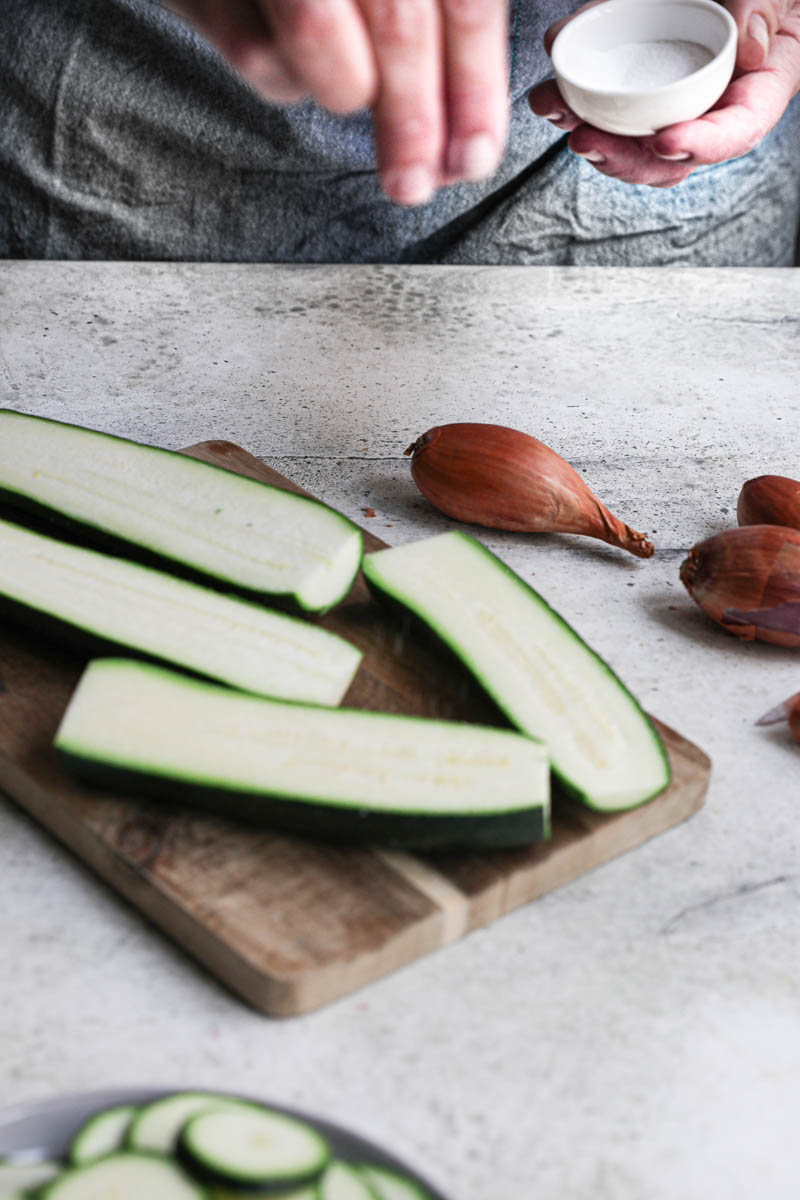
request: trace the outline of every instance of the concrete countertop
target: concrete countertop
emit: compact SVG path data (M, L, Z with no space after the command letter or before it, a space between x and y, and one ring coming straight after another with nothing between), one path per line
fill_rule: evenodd
M5 967L0 973L0 1103L119 1083L217 1086L265 1096L345 1123L407 1158L459 1200L795 1200L798 1184L795 1126L800 1106L800 751L783 728L755 729L756 716L800 687L797 652L735 642L703 617L678 582L678 567L689 545L735 523L736 499L743 480L763 472L798 476L800 277L796 271L366 268L0 263L0 404L174 447L217 436L236 441L343 511L394 543L449 527L415 492L402 451L425 428L450 420L489 420L526 429L566 456L619 517L653 536L658 554L645 563L587 539L483 534L486 543L535 585L613 666L648 708L708 751L715 765L706 807L688 823L477 933L310 1017L275 1023L246 1009L14 807L0 800L0 905Z

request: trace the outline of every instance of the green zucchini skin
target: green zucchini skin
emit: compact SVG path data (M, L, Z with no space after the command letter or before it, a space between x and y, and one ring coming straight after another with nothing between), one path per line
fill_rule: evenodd
M398 849L416 849L421 851L480 850L512 848L547 839L550 833L549 817L542 808L486 816L379 813L356 807L338 809L329 804L210 787L100 762L56 746L59 758L70 772L95 787L204 810L266 828L276 829L297 836L338 843L372 844Z
M38 498L12 488L0 478L0 510L9 510L36 530L81 545L88 545L103 552L118 555L224 592L233 592L249 600L279 608L291 613L325 613L343 600L350 590L358 571L357 562L348 582L323 605L308 605L296 592L266 591L248 586L230 575L218 574L178 557L160 552L157 548L128 538L105 527L75 516ZM42 431L64 429L77 431L87 436L133 447L163 458L166 463L171 457L192 463L201 471L228 477L251 486L285 494L283 489L241 475L226 468L168 450L71 423L0 408L0 439L3 421L14 418L41 425ZM299 506L305 505L332 513L359 543L359 563L363 553L363 534L359 527L337 510L313 498L291 493Z
M529 735L537 736L537 731L525 728L509 709L501 690L492 687L475 671L455 640L449 640L444 632L436 627L425 611L406 602L386 586L372 566L372 560L389 551L379 551L366 555L362 563L362 574L368 589L377 602L408 627L437 647L449 662L455 662L470 675L499 716L501 724ZM479 551L492 565L530 594L537 604L546 610L550 618L567 632L601 667L638 710L643 725L648 731L663 767L664 780L651 792L637 801L634 808L660 795L670 782L671 769L666 750L652 722L627 687L609 665L541 595L477 539L459 530L440 536L460 539ZM554 795L560 794L587 807L603 812L616 811L597 804L588 792L575 784L574 780L551 759Z

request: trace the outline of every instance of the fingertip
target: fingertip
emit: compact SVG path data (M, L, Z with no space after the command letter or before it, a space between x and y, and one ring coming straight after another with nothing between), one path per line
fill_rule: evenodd
M381 174L381 185L387 197L397 204L407 207L414 207L427 203L432 197L436 189L436 181L433 171L425 163L385 169Z
M757 12L750 15L746 28L740 36L737 52L737 65L744 71L758 70L763 64L769 51L770 41L770 33L766 18Z
M569 135L567 144L569 149L574 153L584 158L590 152L596 149L596 141L598 134L594 128L584 123L577 126Z
M686 161L693 156L689 144L689 131L687 127L688 123L682 123L670 127L643 141L646 147L660 159L677 162Z
M366 81L358 82L348 81L348 86L344 91L336 85L329 90L318 87L311 93L314 99L319 105L335 115L347 116L372 107L377 97L377 87L375 83Z

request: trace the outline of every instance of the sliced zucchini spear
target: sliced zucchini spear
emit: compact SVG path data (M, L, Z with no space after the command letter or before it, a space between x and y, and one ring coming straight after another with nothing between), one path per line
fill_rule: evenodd
M293 603L305 610L322 611L337 603L348 591L358 569L362 547L361 532L348 519L323 504L176 453L64 423L0 409L0 500L69 524L77 531L117 539L121 552L157 554L167 570L189 571L250 595Z
M319 1186L319 1200L379 1200L378 1194L373 1188L368 1178L356 1167L342 1161L335 1161L329 1165L322 1177Z
M177 1164L161 1156L126 1151L107 1156L89 1164L68 1169L37 1193L37 1200L112 1200L168 1200L207 1200L207 1193L190 1179Z
M417 617L463 662L515 728L542 739L549 747L553 772L567 792L594 809L609 811L631 808L652 798L666 787L670 777L667 756L652 723L612 670L539 595L474 538L458 531L366 555L363 566L364 577L374 593Z
M87 667L56 734L55 745L68 767L91 782L168 797L312 836L426 847L525 844L548 834L549 773L545 746L507 730L353 710L325 709L243 695L133 660L98 659Z
M126 1133L139 1108L133 1105L119 1105L94 1114L81 1128L73 1139L69 1149L68 1156L70 1163L75 1166L84 1165L108 1154L119 1150L123 1146Z
M193 1173L213 1185L268 1189L279 1193L303 1188L317 1180L330 1160L330 1147L321 1134L304 1122L267 1108L243 1103L237 1111L208 1111L191 1118L180 1133L177 1153Z
M322 704L338 704L356 672L362 654L347 641L310 623L122 559L71 545L0 520L0 610L26 624L86 650L131 650L247 691Z
M365 1165L359 1168L374 1191L377 1200L430 1200L429 1193L420 1186L406 1176L387 1168L371 1165Z

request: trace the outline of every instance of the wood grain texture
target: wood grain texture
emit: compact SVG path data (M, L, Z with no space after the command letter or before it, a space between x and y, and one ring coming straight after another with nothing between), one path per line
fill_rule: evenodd
M458 938L684 820L702 805L710 773L710 761L697 747L663 725L658 725L670 757L674 781L663 795L633 812L603 816L564 802L554 807L552 840L522 850L428 857L378 850L334 847L270 833L197 812L91 791L65 774L52 750L52 738L84 664L81 659L12 626L0 630L0 787L229 987L266 1014L288 1016L310 1011ZM372 602L360 577L344 603L318 621L357 644L364 652L364 662L344 701L346 705L392 712L495 722L494 712L473 681L426 646L409 637ZM230 442L209 442L188 449L193 456L300 493L300 489ZM365 530L366 550L384 546Z

